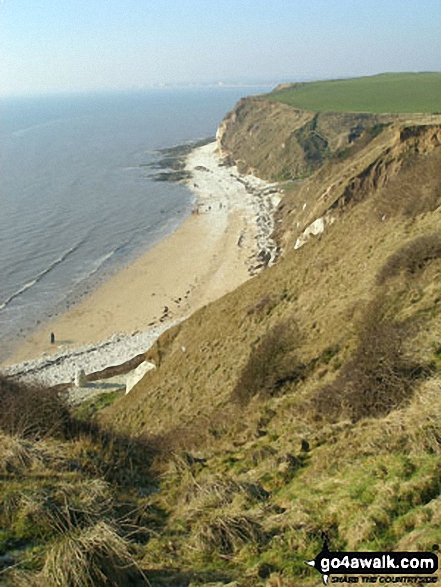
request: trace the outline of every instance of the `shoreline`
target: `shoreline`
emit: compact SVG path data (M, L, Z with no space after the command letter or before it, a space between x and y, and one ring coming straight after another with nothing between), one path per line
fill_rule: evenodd
M51 384L65 382L60 364L74 356L78 356L77 366L92 371L115 364L115 354L105 360L105 350L112 339L117 347L123 362L127 356L126 348L135 354L146 351L161 333L174 324L186 318L195 311L234 289L275 260L278 252L270 237L273 230L272 214L281 196L275 186L253 176L241 176L235 167L226 167L217 152L217 143L195 148L186 158L185 170L189 172L189 178L184 182L195 195L196 201L194 211L175 231L126 267L120 270L77 304L35 332L15 349L1 367L5 373L40 373L44 380L45 364L57 363L57 376L49 377ZM100 367L96 369L88 360L81 359L83 345L90 347L85 354L90 355L91 348L100 349L103 358L98 361ZM55 332L55 344L50 344L50 332ZM64 377L71 381L71 372L67 369ZM130 344L135 340L139 342L138 346Z

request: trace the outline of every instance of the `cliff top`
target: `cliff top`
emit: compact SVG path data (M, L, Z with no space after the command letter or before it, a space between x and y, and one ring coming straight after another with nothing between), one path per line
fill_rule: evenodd
M271 93L265 96L271 100L281 102L302 109L315 111L383 113L435 113L441 111L441 72L424 72L422 73L394 73L348 79L331 80L305 83L298 83L278 88Z

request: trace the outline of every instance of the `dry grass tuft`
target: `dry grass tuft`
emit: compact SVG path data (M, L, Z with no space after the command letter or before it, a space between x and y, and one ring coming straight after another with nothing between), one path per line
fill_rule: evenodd
M125 587L130 584L130 576L139 573L136 563L129 551L127 542L119 536L112 527L102 521L94 526L85 530L68 534L48 552L41 576L48 587L98 587L102 586Z
M86 511L95 512L95 515L102 515L105 511L109 511L112 501L110 484L104 480L99 478L83 481L79 487L78 486L79 491L75 493L72 497L78 496L77 498L82 507ZM64 495L67 500L71 500L72 484L65 484L60 487L60 492Z
M108 485L100 479L77 482L62 481L54 487L40 486L35 483L29 486L23 487L22 491L11 491L3 493L0 499L0 522L11 529L18 538L25 540L33 540L37 538L44 541L51 540L55 536L63 536L71 531L91 526L104 519L111 519L113 512L113 502Z
M194 479L192 484L186 488L182 496L183 503L189 504L196 501L207 505L210 503L219 506L224 506L231 503L236 495L244 490L242 485L233 479L225 478L215 474L212 478L205 482L198 482Z
M226 555L233 554L245 545L252 543L258 545L264 543L267 537L260 523L255 519L248 515L236 515L220 514L201 521L193 527L193 544L199 550L206 553L211 553L216 552Z
M0 472L3 474L13 474L18 475L29 472L30 469L43 464L46 460L46 456L45 452L39 449L37 444L31 441L21 438L17 436L13 436L0 432Z
M70 421L70 414L66 404L56 390L19 383L0 375L0 429L7 433L27 437L40 438L52 435L59 435L64 436Z
M40 577L35 574L26 571L14 570L6 575L7 579L6 586L9 587L9 586L13 587L17 586L22 587L49 587L42 580Z
M47 526L55 529L61 534L76 528L82 528L92 525L100 520L108 518L111 514L113 503L109 485L102 479L84 480L81 484L63 483L58 486L54 492L47 493L44 500L41 504L40 513L41 519Z
M146 478L150 476L150 468L154 452L151 443L142 439L134 438L102 429L92 424L71 443L71 453L80 465L82 471L90 476L103 478L110 483L114 483L120 486L127 486L144 483Z
M191 483L187 485L180 496L180 500L185 511L188 517L196 518L204 510L218 508L224 508L234 503L244 505L267 500L269 495L260 484L237 480L216 474L212 474L205 480L197 480L193 479Z

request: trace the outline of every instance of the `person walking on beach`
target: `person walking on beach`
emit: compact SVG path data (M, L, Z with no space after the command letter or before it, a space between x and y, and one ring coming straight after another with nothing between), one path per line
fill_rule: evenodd
M55 342L55 336L54 332L51 332L50 335L50 340L51 344L54 344Z

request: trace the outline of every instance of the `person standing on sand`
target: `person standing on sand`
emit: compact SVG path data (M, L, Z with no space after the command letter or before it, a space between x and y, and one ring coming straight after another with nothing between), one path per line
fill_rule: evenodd
M54 344L55 342L55 336L54 332L51 332L50 335L50 340L51 344Z

